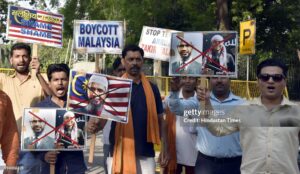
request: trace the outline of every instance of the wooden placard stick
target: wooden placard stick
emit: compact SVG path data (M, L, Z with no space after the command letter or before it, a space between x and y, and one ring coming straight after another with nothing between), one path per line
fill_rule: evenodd
M34 58L38 57L38 44L33 44L32 49L32 57L36 57ZM32 77L36 78L36 76L35 75L37 70L35 69L31 69L31 73Z
M55 164L50 164L50 174L55 174Z
M93 164L94 156L95 147L96 139L96 134L92 134L91 137L90 148L88 162L91 166Z
M96 138L96 134L97 133L91 135L91 137L90 148L88 162L90 165L93 164L94 154L95 148ZM99 66L99 54L96 54L95 61L95 71L96 73L100 73L101 70Z
M205 89L207 87L206 82L206 78L205 77L201 77L200 80L200 88ZM200 102L200 108L201 110L205 110L206 109L205 104L205 100L201 101Z
M32 51L32 57L37 58L38 56L38 44L33 44ZM50 174L55 174L55 164L50 164ZM31 71L32 77L36 78L36 74L35 76L37 70L35 69L31 69Z

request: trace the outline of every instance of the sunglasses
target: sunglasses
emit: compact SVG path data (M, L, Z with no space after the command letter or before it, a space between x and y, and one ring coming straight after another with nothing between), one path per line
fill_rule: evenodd
M272 78L274 82L281 82L284 78L285 80L285 76L281 74L259 74L258 77L259 79L265 82L269 81L270 79L271 78Z

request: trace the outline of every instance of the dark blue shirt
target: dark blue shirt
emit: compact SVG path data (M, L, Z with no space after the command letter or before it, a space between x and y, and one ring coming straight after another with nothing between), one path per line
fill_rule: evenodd
M148 143L147 140L147 111L146 98L142 83L137 84L133 83L132 87L131 100L131 104L130 102L133 121L134 134L135 142L135 150L136 156L153 157L155 156L154 148L153 143ZM157 112L156 110L157 114L162 114L163 112L163 107L161 98L160 93L156 85L150 83L153 91L156 104ZM115 129L116 123L112 121L110 136L110 143L111 141L110 150L111 148L110 153L113 154L113 150L115 142Z
M65 169L68 168L68 172L67 173L78 174L84 174L87 168L84 161L83 151L62 151L57 155L57 160L55 166L55 173L57 174L61 174L65 173ZM59 106L51 100L51 96L48 96L46 99L35 105L37 106L34 107L39 107L56 108L60 108L60 106ZM50 167L49 163L45 163L44 166L42 168L42 172L40 173L45 174L50 173ZM41 159L45 162L44 159L46 152L41 152L39 155Z

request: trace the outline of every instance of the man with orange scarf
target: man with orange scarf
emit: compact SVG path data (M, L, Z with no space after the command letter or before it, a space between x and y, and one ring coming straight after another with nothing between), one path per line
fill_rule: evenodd
M142 68L144 61L144 51L136 45L127 45L122 52L122 64L124 65L126 72L122 77L125 78L132 79L133 81L130 106L129 115L129 120L127 124L112 122L110 136L110 157L107 161L109 173L118 174L155 174L155 165L154 156L155 158L154 144L160 144L160 129L163 142L163 147L167 149L166 136L166 125L163 119L163 108L160 93L156 85L147 80L146 76L142 73ZM90 132L95 133L99 126L100 119L92 119L89 121L88 130ZM162 165L166 164L168 160L167 150L163 156ZM102 121L101 125L106 121Z
M195 90L197 82L197 77L189 77L183 76L181 77L175 77L171 79L171 91L170 95L166 98L165 102L166 106L166 117L168 125L168 148L170 156L170 160L165 170L164 169L164 174L181 174L184 166L185 170L185 174L194 174L194 169L197 157L196 142L196 134L191 134L189 129L191 125L185 121L189 119L186 113L187 113L198 108L198 103Z

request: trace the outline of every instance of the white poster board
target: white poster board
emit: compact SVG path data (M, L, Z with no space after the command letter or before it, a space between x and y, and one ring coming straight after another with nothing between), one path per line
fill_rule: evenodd
M153 27L143 26L143 28L140 39L139 45L144 51L144 57L163 61L169 61L170 53L171 39L172 33L176 32L178 31L168 29L158 28Z
M124 46L124 21L114 21L92 20L74 20L74 31L73 35L74 41L74 51L78 53L95 53L116 54L121 54L122 50Z

